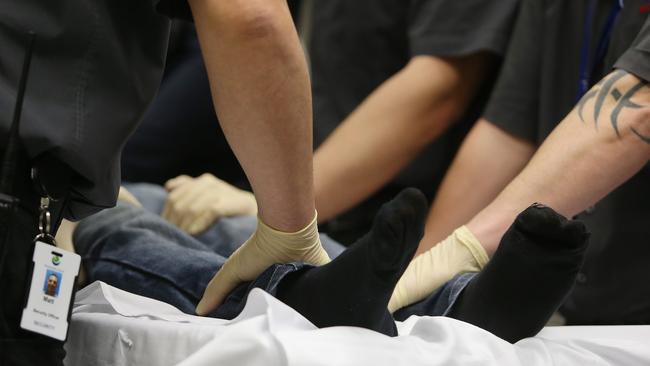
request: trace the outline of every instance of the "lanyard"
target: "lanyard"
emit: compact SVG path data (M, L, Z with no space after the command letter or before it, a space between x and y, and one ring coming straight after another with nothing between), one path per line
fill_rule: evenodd
M10 195L12 194L16 166L16 162L18 158L18 146L20 122L24 96L31 62L35 38L35 34L31 32L28 35L28 42L19 83L15 105L13 119L10 129L7 143L2 162L2 167L0 175L0 192Z
M20 78L14 111L13 119L8 136L7 144L1 164L0 179L0 221L2 221L2 225L0 225L0 275L4 272L4 264L9 260L16 260L12 258L7 259L8 248L10 244L8 242L9 231L13 229L20 230L13 227L13 217L16 215L15 210L19 202L18 198L13 196L14 180L19 151L18 152L19 129L22 109L26 85L32 56L35 35L30 33L27 47L24 58L23 66ZM10 334L9 325L4 318L0 315L0 328L3 334Z
M580 100L588 91L591 83L594 70L598 65L604 61L610 42L614 25L618 16L624 5L624 0L614 0L604 28L600 37L594 59L590 61L590 48L592 36L594 17L598 0L590 0L585 19L581 52L580 67L580 78L579 82L577 100Z

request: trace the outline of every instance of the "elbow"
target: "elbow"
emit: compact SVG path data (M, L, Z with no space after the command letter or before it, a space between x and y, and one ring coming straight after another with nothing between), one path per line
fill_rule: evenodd
M267 40L275 38L286 28L286 4L279 0L191 0L191 4L195 19L200 17L213 24L216 30L241 42L260 40Z
M421 143L427 144L446 132L450 128L460 120L466 114L467 103L456 95L453 94L439 100L429 108L428 112L421 119L419 136L423 139Z
M237 37L246 40L250 40L267 39L272 38L280 33L281 25L281 16L272 6L262 5L255 5L251 6L243 6L231 20L230 26ZM240 2L235 0L235 3Z
M456 122L462 118L467 112L470 101L463 95L459 93L454 94L449 96L442 104L441 112L448 127Z
M446 131L464 116L478 88L478 81L474 78L466 79L456 63L441 59L427 56L420 56L413 59L402 72L411 81L412 89L416 90L418 94L412 95L412 102L420 108L414 109L419 111L415 117L418 135L422 139L421 143L428 143Z

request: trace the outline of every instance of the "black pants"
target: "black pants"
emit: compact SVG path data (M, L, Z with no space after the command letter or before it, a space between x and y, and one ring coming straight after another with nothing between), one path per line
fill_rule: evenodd
M4 249L6 254L4 263L0 270L0 366L31 365L62 365L65 354L63 343L40 335L22 330L19 326L29 279L34 245L33 240L38 232L37 221L40 198L33 188L27 170L23 168L14 189L14 195L20 199L20 203L12 215L2 217L0 224L0 233L5 233L4 237L0 237L0 249ZM53 207L53 215L61 211L60 204ZM58 223L58 219L52 222Z

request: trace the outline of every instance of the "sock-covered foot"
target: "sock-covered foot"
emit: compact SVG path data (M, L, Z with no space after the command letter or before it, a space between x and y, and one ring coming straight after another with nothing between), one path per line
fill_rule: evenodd
M340 326L358 326L393 336L397 334L393 318L387 310L387 305L395 286L414 254L422 235L427 209L427 202L422 193L415 189L406 189L391 201L383 205L374 220L372 229L352 246L331 262L323 266L294 273L283 281L278 292L278 298L293 308L319 327Z
M478 326L512 343L538 333L563 302L574 284L576 276L582 265L589 235L584 225L578 221L568 220L546 206L535 204L521 213L503 237L499 247L492 259L465 289L449 316Z

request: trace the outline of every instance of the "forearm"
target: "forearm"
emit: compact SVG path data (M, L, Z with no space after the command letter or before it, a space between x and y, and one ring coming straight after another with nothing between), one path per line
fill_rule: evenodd
M379 189L394 177L418 155L430 142L442 134L462 113L480 85L484 71L489 66L489 56L477 55L465 59L447 60L425 56L414 58L408 66L377 89L344 121L314 154L316 200L320 219L325 221L355 205Z
M190 0L210 82L213 99L224 133L248 176L257 199L262 220L270 226L283 231L295 231L305 226L313 219L314 211L312 161L312 131L310 86L304 56L285 0L234 0L230 1L210 0Z
M486 120L481 119L475 125L465 139L458 153L441 184L430 210L425 230L425 234L421 242L417 255L429 249L444 239L457 228L466 223L492 201L505 186L521 171L535 151L534 145L527 141L515 137L507 133Z
M618 70L592 89L547 139L521 174L487 207L467 224L490 255L494 252L502 235L518 213L534 202L544 203L567 217L573 216L597 202L640 170L650 160L650 139L646 139L650 132L650 91L635 77Z

